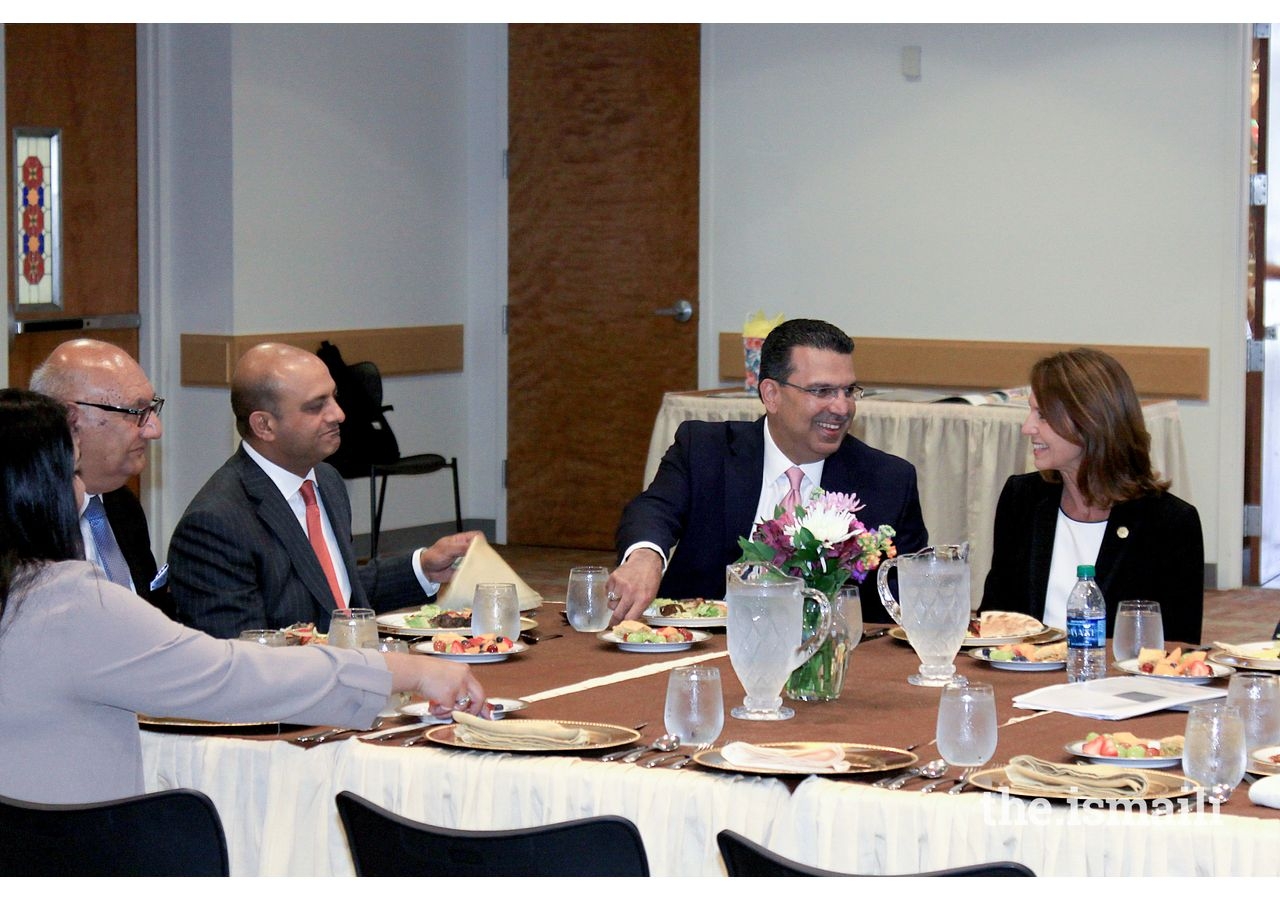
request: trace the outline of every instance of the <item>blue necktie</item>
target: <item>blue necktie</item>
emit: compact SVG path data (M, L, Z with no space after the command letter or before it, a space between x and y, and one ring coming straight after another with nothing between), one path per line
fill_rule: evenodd
M100 496L94 495L90 500L84 516L89 525L99 561L109 580L124 587L131 589L131 578L127 564L108 521Z

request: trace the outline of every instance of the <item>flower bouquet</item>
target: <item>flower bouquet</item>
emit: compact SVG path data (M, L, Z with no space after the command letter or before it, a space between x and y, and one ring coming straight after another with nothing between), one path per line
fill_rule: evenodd
M786 695L792 699L837 699L842 688L849 653L861 637L861 618L859 605L856 635L837 605L839 590L851 579L859 584L885 559L895 557L894 529L886 524L870 530L855 516L863 506L854 494L816 491L807 502L789 511L777 506L774 518L758 524L750 538L740 538L741 562L754 562L773 566L788 575L802 578L808 586L821 592L832 601L833 621L831 634L811 659L793 672L786 685ZM804 635L806 639L818 625L821 616L816 603L805 602ZM858 606L860 600L855 596L846 601Z

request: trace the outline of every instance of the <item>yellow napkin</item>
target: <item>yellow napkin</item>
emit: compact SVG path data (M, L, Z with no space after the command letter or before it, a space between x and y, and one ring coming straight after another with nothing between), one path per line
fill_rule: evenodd
M510 583L516 585L520 611L531 610L541 605L543 597L520 578L506 561L501 558L482 535L478 535L472 542L450 581L443 586L435 602L444 609L457 609L472 607L476 585L483 583Z
M494 749L522 749L526 750L572 748L582 746L589 742L589 735L586 729L567 726L548 720L510 720L492 721L481 718L469 713L456 711L452 714L455 725L454 735L462 742L473 746Z
M845 754L841 745L828 743L812 743L796 748L763 747L744 742L731 742L722 748L721 757L732 765L743 768L774 770L788 772L818 773L827 772L847 772L852 766L845 759Z
M1015 787L1032 790L1050 788L1090 798L1132 798L1144 796L1148 791L1148 778L1140 772L1115 766L1084 764L1063 765L1050 762L1028 755L1021 755L1011 759L1005 768L1006 779Z

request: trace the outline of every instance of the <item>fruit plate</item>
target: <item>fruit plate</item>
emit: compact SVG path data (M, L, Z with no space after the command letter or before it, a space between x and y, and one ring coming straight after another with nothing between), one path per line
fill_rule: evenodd
M1168 768L1181 764L1181 756L1169 756L1134 758L1107 757L1088 754L1083 751L1083 746L1089 742L1083 739L1066 744L1064 749L1069 753L1091 763L1119 766L1127 768Z
M1207 684L1216 678L1226 677L1233 673L1234 669L1226 665L1206 660L1206 664L1210 666L1213 674L1196 676L1184 675L1157 675L1153 673L1143 672L1139 667L1138 659L1131 659L1116 662L1113 667L1127 674L1170 681L1177 683L1197 685Z
M991 659L989 655L994 648L972 648L968 653L969 657L987 663L996 669L1011 671L1028 672L1040 672L1064 669L1066 664L1065 660L1030 661L1026 660L1003 660Z
M461 654L436 652L430 642L422 642L411 646L411 651L428 655L437 658L471 664L483 664L501 662L528 649L528 645L521 642L515 642L510 651L498 653L489 653Z
M842 743L846 761L851 762L851 768L846 772L789 770L735 765L725 760L719 748L713 748L695 753L694 762L703 767L734 773L778 776L799 775L818 775L826 777L847 777L898 770L915 764L920 758L910 751L897 748L855 743ZM791 749L802 749L813 742L774 742L758 744L758 746Z
M612 632L608 631L599 634L599 640L615 645L620 650L629 652L652 653L677 652L687 650L697 644L707 640L712 636L707 632L690 629L692 640L688 641L657 643L631 643L624 641Z
M721 628L727 627L727 609L723 601L708 601L725 610L723 615L716 617L700 617L689 615L664 616L658 613L658 602L668 603L672 601L656 601L643 612L643 619L654 628L668 626L676 627Z
M1002 766L976 772L969 778L969 784L974 787L993 792L1006 792L1010 795L1020 797L1071 800L1091 799L1079 790L1066 787L1049 787L1024 788L1011 784ZM1132 798L1145 801L1171 799L1192 795L1200 788L1196 782L1182 775L1154 770L1147 770L1142 773L1149 783L1146 794ZM1119 768L1133 768L1128 765Z

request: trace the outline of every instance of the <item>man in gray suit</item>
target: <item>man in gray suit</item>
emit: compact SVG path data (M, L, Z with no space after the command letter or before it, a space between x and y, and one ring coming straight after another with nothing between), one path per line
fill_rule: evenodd
M250 349L238 362L233 375L231 401L242 443L238 451L215 473L194 498L178 524L170 545L171 588L181 622L219 637L236 637L244 629L285 627L296 622L315 622L319 630L328 630L331 612L340 605L386 610L424 602L452 575L452 563L464 554L476 532L452 535L413 553L372 560L362 567L356 564L351 535L351 509L343 478L323 461L337 449L343 416L328 369L314 354L283 344L265 342Z

